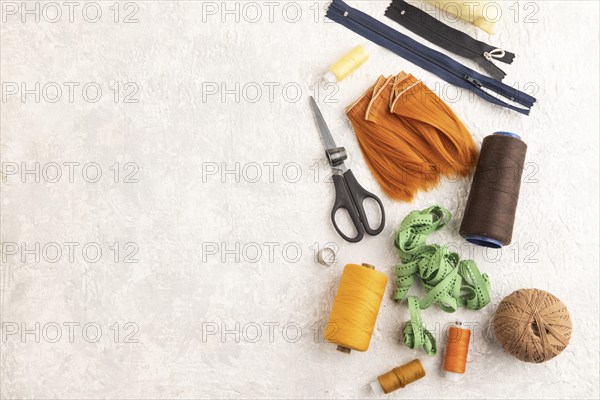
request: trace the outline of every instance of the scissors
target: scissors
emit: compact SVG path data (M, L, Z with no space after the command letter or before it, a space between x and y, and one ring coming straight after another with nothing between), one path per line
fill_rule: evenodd
M324 144L328 161L334 171L332 177L335 189L336 196L331 215L331 219L334 227L340 236L347 241L353 243L359 242L363 239L365 232L370 235L374 236L378 234L383 230L385 223L385 216L383 204L377 196L364 189L358 182L351 170L346 167L344 160L348 158L344 147L337 147L321 113L312 95L310 101L313 113ZM372 199L378 204L381 214L381 221L379 227L373 229L369 224L368 219L362 203L367 199ZM346 209L357 232L355 237L348 237L337 225L335 215L341 209Z

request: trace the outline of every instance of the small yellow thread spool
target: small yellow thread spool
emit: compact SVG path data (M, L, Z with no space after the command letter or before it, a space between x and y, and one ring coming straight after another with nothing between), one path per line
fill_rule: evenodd
M426 373L419 359L415 359L415 360L396 368L380 376L370 384L371 388L375 394L381 394L383 393L388 394L398 389L403 388L407 385L416 381L424 377Z
M368 349L378 313L388 279L386 275L381 272L375 271L373 266L366 264L361 265L349 264L345 266L325 331L325 339L338 345L338 350L349 353L351 349L364 352Z
M351 74L369 59L369 55L364 45L358 45L328 68L329 71L325 74L323 78L326 82L333 83L341 81Z

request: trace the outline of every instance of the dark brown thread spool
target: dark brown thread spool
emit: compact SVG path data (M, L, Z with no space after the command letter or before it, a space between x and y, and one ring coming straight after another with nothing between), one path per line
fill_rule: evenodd
M500 248L511 243L514 223L527 146L518 135L506 132L497 132L484 139L459 233L468 241L477 245L494 248Z

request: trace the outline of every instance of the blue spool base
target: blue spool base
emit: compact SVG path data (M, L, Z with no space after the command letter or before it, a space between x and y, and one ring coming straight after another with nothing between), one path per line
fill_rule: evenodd
M503 131L497 131L499 132L495 132L494 135L498 135L511 137L515 138L519 140L522 140L521 136L517 134L511 132Z
M465 239L469 242L480 246L498 249L503 247L502 243L500 241L490 238L483 236L479 236L474 235L470 236L466 236Z

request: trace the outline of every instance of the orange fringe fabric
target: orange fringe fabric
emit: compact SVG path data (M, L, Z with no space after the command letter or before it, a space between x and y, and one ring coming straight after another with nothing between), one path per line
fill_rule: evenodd
M346 108L346 113L354 129L363 153L373 174L390 198L408 201L412 200L418 190L429 190L438 184L441 176L467 176L477 160L477 153L474 141L469 132L447 104L421 82L411 75L401 72L400 74L386 78L382 76L355 102Z

